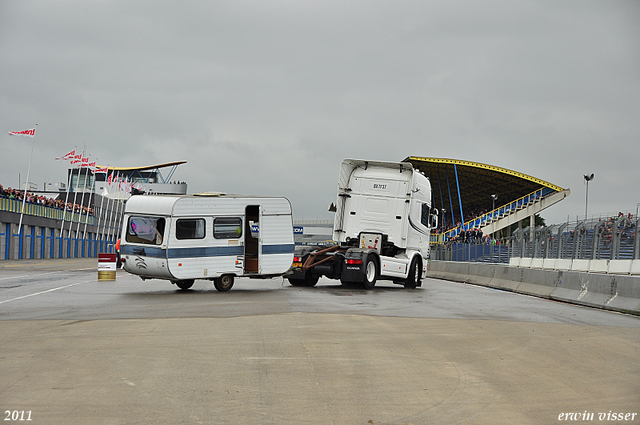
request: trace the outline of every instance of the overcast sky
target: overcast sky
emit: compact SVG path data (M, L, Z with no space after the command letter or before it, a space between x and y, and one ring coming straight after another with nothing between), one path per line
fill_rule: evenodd
M589 214L635 210L640 196L640 1L316 1L103 1L69 0L45 1L1 0L0 5L0 130L0 185L15 187L26 179L32 138L8 136L7 132L38 127L30 177L41 189L44 182L63 181L68 163L53 159L77 147L105 166L141 166L186 159L172 178L188 182L189 193L204 191L281 196L290 199L296 219L331 219L327 206L335 199L338 168L344 158L399 161L411 155L476 161L522 172L572 190L571 196L542 213L550 225L585 213L585 173L596 173L589 187Z

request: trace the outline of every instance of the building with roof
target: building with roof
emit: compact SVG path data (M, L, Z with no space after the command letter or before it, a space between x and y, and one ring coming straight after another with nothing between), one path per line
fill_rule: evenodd
M68 180L70 184L70 191L94 191L95 193L118 197L128 197L129 193L166 194L181 195L187 193L187 182L171 181L178 166L187 162L185 161L176 161L154 165L131 167L108 167L107 174L98 172L94 174L85 168L73 168L68 170ZM125 190L113 184L109 184L109 176L112 182L116 179L125 180L130 183L133 188L129 190ZM98 168L107 168L106 166L98 166Z
M404 160L429 177L432 187L433 205L440 210L441 225L447 237L456 236L461 230L480 229L485 234L491 234L519 222L527 217L532 217L545 209L569 196L571 191L538 178L504 168L476 162L453 159L410 156Z

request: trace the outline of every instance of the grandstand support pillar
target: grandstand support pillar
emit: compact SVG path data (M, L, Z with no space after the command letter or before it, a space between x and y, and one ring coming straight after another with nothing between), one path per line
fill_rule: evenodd
M636 214L635 230L634 249L634 254L633 259L636 260L640 260L640 233L637 231L640 224L640 219L638 219L638 214Z
M535 232L536 227L535 222L535 213L532 213L530 217L530 226Z
M7 251L6 260L12 260L16 259L16 245L18 241L18 237L15 236L16 232L17 224L13 223L9 223L7 231Z
M465 219L464 221L464 216L462 202L460 190L460 187L456 164L454 164L454 169L456 180L459 204L461 217L461 222L464 226Z

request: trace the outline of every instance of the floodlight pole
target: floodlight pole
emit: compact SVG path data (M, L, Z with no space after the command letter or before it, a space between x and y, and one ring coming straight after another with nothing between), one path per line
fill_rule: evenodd
M587 220L587 216L588 198L588 191L589 181L592 181L594 178L594 174L592 173L589 175L584 175L584 179L586 184L585 199L585 221Z
M496 194L492 194L491 196L493 203L491 223L492 221L492 237L495 238L495 216L495 203L498 198L498 195Z

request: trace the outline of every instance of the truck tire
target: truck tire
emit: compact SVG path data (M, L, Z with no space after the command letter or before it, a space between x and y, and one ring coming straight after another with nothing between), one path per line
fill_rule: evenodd
M187 290L193 286L194 282L193 278L189 280L180 280L172 282L174 283L182 290Z
M303 279L287 278L292 286L305 287L312 287L316 285L319 280L319 275L310 273L312 272L307 271Z
M292 286L300 287L304 286L304 279L301 279L287 278L289 282Z
M305 286L308 287L314 287L317 283L319 280L319 275L308 273L305 277Z
M234 284L234 277L231 275L224 275L220 277L215 279L214 280L214 286L218 291L223 292L229 291L233 286Z
M374 256L370 255L366 257L364 272L364 276L363 285L365 289L370 290L374 288L378 275L378 264Z
M417 257L419 256L414 256L411 262L409 272L404 284L404 287L408 289L415 289L420 283L422 268L422 261Z

